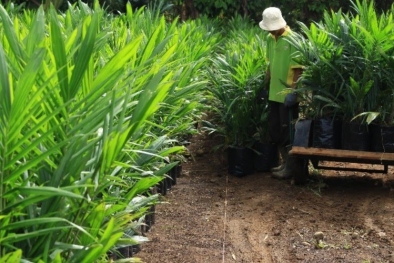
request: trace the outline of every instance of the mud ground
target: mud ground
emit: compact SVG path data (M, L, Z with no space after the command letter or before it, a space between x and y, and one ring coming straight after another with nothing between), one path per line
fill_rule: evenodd
M347 262L351 263L394 262L394 175L391 166L388 174L376 174L319 170L310 170L313 176L306 185L298 186L293 184L291 180L277 180L272 178L270 173L257 173L240 178L228 174L225 152L214 152L210 150L216 141L206 135L194 136L188 148L192 157L182 166L183 171L175 186L162 199L163 203L156 205L155 223L146 235L151 240L141 246L141 251L134 256L148 263L229 263L236 262L259 263L282 263L307 262L320 263ZM328 163L335 166L352 165L341 163Z

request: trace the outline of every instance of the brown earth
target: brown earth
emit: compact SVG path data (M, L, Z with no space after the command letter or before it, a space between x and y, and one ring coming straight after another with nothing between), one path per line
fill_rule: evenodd
M314 179L301 186L294 185L290 180L277 180L272 178L270 173L257 173L243 177L237 177L227 174L227 165L223 153L210 151L215 142L210 136L199 135L193 138L188 148L193 158L183 164L183 172L170 192L163 196L163 203L156 205L155 223L146 235L151 241L141 245L141 250L135 256L148 263L230 263L234 262L261 263L277 263L309 262L318 263L347 262L351 263L394 262L394 192L393 187L394 175L391 166L388 174L375 174L321 170L314 172ZM344 163L328 163L332 165L351 165Z

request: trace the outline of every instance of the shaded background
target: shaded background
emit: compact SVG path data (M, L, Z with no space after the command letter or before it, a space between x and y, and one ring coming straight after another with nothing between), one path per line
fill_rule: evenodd
M351 0L282 0L278 1L266 0L253 1L243 0L171 0L164 1L154 0L129 0L134 9L144 6L152 7L153 6L159 6L171 17L180 17L182 21L193 19L203 16L213 19L230 19L236 15L247 17L256 22L260 21L262 12L266 7L273 6L280 8L288 24L292 27L296 27L296 21L300 21L307 24L314 20L319 22L324 10L330 10L337 11L340 9L345 12L349 11ZM35 8L42 4L48 5L51 3L60 10L65 10L69 4L77 3L78 0L63 1L61 0L48 0L44 1L34 0L21 0L9 1L1 0L2 4L5 5L12 3L23 8ZM115 14L125 12L125 8L127 0L99 0L99 3L109 11ZM392 5L392 1L382 0L375 0L376 10L388 10ZM89 0L84 2L90 5L95 1Z

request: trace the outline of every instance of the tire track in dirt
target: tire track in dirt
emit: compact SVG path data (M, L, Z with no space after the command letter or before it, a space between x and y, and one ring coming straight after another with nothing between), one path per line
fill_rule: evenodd
M265 242L265 238L269 235L261 235L262 229L256 229L249 227L252 226L259 225L256 219L254 223L245 226L245 222L241 220L231 220L228 222L229 232L229 237L231 243L237 244L237 247L231 247L231 252L235 261L238 262L245 262L268 263L273 263L271 256L271 253L267 247Z
M227 242L230 244L229 249L235 262L273 263L272 253L268 244L271 234L271 230L274 219L269 218L268 214L273 208L271 204L272 193L261 191L261 186L267 178L267 175L255 174L244 178L239 178L231 177L229 187L227 221Z
M364 222L365 228L373 234L378 236L382 242L387 244L387 246L393 248L394 246L394 230L393 232L394 225L393 221L394 215L394 205L391 201L392 201L392 196L391 198L386 195L378 194L370 192L363 197L362 203L360 206L358 216L364 218ZM394 255L392 255L390 260L394 260ZM391 224L392 227L388 229L387 226Z

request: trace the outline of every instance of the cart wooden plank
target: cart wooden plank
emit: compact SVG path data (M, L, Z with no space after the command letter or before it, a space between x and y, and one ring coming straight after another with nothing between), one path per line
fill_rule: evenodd
M356 150L331 149L323 148L305 147L293 146L290 152L291 155L295 155L307 157L316 159L321 160L334 160L339 161L344 160L348 162L353 161L359 163L365 163L388 164L394 164L394 153L380 152L354 151Z

